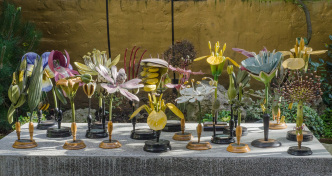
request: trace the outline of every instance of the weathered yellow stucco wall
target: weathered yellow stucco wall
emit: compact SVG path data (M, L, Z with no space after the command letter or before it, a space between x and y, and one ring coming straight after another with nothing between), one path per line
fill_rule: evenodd
M232 46L258 52L264 45L269 49L288 50L294 45L296 37L306 36L306 23L304 13L299 6L281 1L268 3L250 2L243 2L239 0L226 0L222 1L209 0L200 2L186 1L175 2L175 40L189 39L196 47L198 57L209 53L207 42L211 40L212 44L218 40L222 43L227 42L227 49L225 54L239 62L246 57L231 51ZM80 61L83 55L94 48L107 51L105 1L99 0L14 0L15 4L22 7L24 19L35 22L37 26L43 33L39 52L49 51L53 49L62 50L66 49L70 54L72 61ZM171 2L160 0L111 0L110 5L110 28L112 57L118 54L123 55L126 47L131 48L135 45L149 50L145 56L161 54L171 45ZM327 36L332 33L332 2L318 1L306 3L310 11L313 29L312 39L310 45L315 49L324 49L324 43L329 41ZM202 69L209 74L209 66L205 61L194 63L194 70ZM228 86L226 74L223 73L223 85Z

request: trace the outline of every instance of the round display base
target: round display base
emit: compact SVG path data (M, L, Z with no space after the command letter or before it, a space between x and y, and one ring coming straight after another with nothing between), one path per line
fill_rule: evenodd
M40 130L45 130L55 125L55 121L53 120L49 120L51 121L44 121L38 124L36 128Z
M302 131L303 137L303 142L313 141L311 140L313 140L313 133L309 131L304 130ZM291 130L287 132L286 139L287 139L291 141L297 141L296 134L296 130Z
M244 136L248 135L248 131L246 127L242 127L242 136ZM223 134L230 134L230 127L228 126L227 125L224 129ZM236 136L235 127L233 131L233 136Z
M147 129L135 129L135 131L132 130L131 133L130 137L131 139L142 140L148 140L155 139L156 137L155 132L153 130L149 129L145 128Z
M258 139L253 141L252 141L251 145L255 147L262 148L271 148L280 147L282 145L281 142L278 141L274 139L268 139L268 141L266 141L263 139Z
M212 148L211 144L208 142L203 142L197 143L199 142L194 142L190 141L187 145L186 148L192 150L207 150Z
M216 136L212 136L211 141L212 143L217 144L227 144L234 143L235 141L235 139L230 137L228 136L230 135L218 134L214 135Z
M36 140L24 139L19 139L21 140L16 140L12 147L18 149L23 149L34 148L38 146L36 142L34 141Z
M108 137L108 135L106 131L107 130L99 129L92 129L89 131L90 130L86 130L86 138L95 139L99 138L103 138Z
M226 126L227 128L227 122L216 122L218 123L214 126L216 127L216 131L223 131ZM213 122L204 122L203 125L204 123L204 129L202 130L207 131L213 131Z
M159 153L163 152L167 152L167 148L168 149L172 150L171 149L170 141L166 140L160 139L158 143L155 139L153 140L146 141L144 146L143 150L147 152Z
M163 130L162 128L162 131L167 132L177 132L181 131L181 122L177 120L169 120L165 126Z
M192 134L190 133L184 132L182 135L182 132L178 132L174 134L173 139L173 140L182 141L187 141L191 140L192 136Z
M227 147L227 151L233 153L246 153L250 151L250 149L248 145L243 143L240 143L239 145L236 143L232 143Z
M288 154L296 156L307 156L312 154L312 152L310 148L308 147L301 146L301 149L298 148L298 146L293 146L289 147L289 148L287 152Z
M287 127L286 123L278 123L280 124L276 123L269 123L269 129L273 130L277 130L286 129Z
M64 145L63 146L64 149L69 150L77 150L82 149L86 147L85 143L81 140L76 140L74 141L66 141Z
M107 149L113 149L118 148L122 146L120 142L117 140L110 140L112 141L108 140L105 140L101 142L99 146L100 148Z
M49 128L48 127L46 136L50 138L58 138L67 137L71 136L71 128L69 127L61 127L59 130L56 126L56 128Z

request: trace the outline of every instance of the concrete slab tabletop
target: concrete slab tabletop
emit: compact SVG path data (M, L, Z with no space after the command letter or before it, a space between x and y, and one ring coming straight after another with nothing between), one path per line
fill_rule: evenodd
M171 141L172 150L164 153L150 153L143 151L144 140L134 140L129 137L133 126L129 123L114 123L113 138L119 140L122 145L122 148L112 149L103 149L99 148L99 144L103 139L89 139L85 138L85 134L87 127L87 123L77 123L78 130L77 139L82 139L85 143L87 147L85 149L77 150L66 150L62 148L65 141L72 140L72 137L62 138L46 138L46 130L34 129L34 138L38 145L38 147L30 149L16 149L12 148L12 145L17 138L15 131L0 140L0 156L18 155L29 156L104 156L127 157L199 157L207 158L222 157L236 157L247 158L254 157L287 158L302 158L300 157L287 154L287 149L291 146L296 146L297 142L286 140L286 132L293 129L296 124L288 124L288 129L278 130L269 130L269 138L279 140L282 144L282 146L277 148L258 148L251 146L251 141L256 139L263 138L263 128L261 123L244 123L240 125L248 128L249 134L241 138L241 142L249 145L251 152L247 153L239 154L227 152L226 149L228 145L212 144L212 149L203 151L195 151L186 149L187 141L174 141L172 138L175 132L161 132L161 139L166 139ZM304 156L308 158L332 158L330 154L320 142L314 137L313 141L307 142L303 142L303 145L311 148L314 153L310 156ZM193 141L197 140L196 129L197 123L186 123L186 132L191 132L194 137ZM28 124L22 125L21 138L29 138L28 128ZM204 132L203 130L201 141L210 141L213 132ZM138 123L136 128L148 127L147 124ZM64 123L61 125L70 127L70 123Z

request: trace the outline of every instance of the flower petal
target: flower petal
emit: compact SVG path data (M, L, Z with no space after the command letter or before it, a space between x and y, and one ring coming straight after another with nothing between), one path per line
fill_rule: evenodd
M46 92L50 92L48 91L52 90L53 84L52 86L52 81L48 78L44 79L42 81L42 91Z
M116 66L112 66L111 69L112 77L114 80L115 82L118 74L117 69L117 67Z
M130 80L120 85L120 87L127 89L134 89L144 87L144 85L142 84L138 84L143 80L136 78L131 80Z
M109 82L112 84L114 84L114 81L109 74L108 70L104 67L104 66L100 65L96 67L97 72L104 78Z
M102 87L107 90L107 92L111 94L116 92L118 89L117 87L103 83L102 82L101 87Z
M128 98L130 100L134 100L139 101L139 98L135 95L129 92L128 90L120 88L119 90L121 94Z

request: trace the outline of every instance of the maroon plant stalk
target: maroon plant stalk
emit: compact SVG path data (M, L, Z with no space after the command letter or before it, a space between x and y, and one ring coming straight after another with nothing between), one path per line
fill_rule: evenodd
M144 50L144 51L141 56L139 61L138 64L135 77L139 76L138 75L138 71L139 71L141 61L143 57L147 50Z
M126 55L128 48L126 48L124 56L124 65L125 73L127 74L126 61Z
M133 61L132 74L132 78L135 78L135 63L137 51L141 48L139 47L138 47L135 52Z
M129 64L128 73L128 80L130 80L130 75L131 71L130 71L132 59L132 55L134 50L136 47L137 46L134 46L131 52Z

